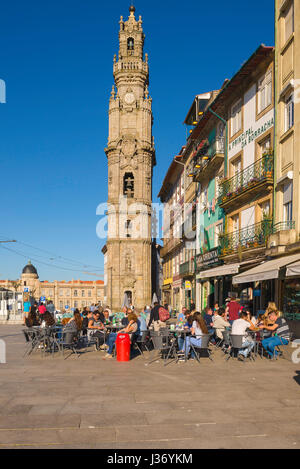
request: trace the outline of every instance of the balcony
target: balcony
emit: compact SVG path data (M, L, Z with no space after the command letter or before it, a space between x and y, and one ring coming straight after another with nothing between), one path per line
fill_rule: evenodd
M194 260L190 260L184 263L179 266L179 272L181 276L185 277L194 275L195 268L194 267Z
M219 236L219 240L220 256L226 256L232 254L239 253L241 249L243 251L252 250L257 248L266 247L268 237L272 234L273 229L272 220L270 219L264 219L263 221L234 232L221 234Z
M211 178L220 167L224 160L225 142L224 138L219 138L215 140L210 144L204 147L198 152L195 158L195 163L193 172L194 174L193 180L197 182L202 182L206 180Z
M233 177L223 182L219 187L218 204L223 208L232 211L248 201L250 197L262 196L272 190L273 184L273 152L270 152L262 157L261 159L249 166L244 170L238 173Z
M163 258L170 253L175 249L180 246L181 242L182 244L182 239L180 238L175 238L169 239L165 238L164 241L164 245L160 252L160 256Z
M295 246L298 250L299 248L298 244L299 240L295 226L295 221L290 221L280 222L275 224L272 230L272 234L269 236L267 244L266 255L271 256L279 255L293 252Z

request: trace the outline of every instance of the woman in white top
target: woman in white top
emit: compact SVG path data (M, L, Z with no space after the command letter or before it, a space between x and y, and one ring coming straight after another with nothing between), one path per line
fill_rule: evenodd
M205 334L208 334L208 330L205 322L203 318L202 317L201 313L197 312L195 312L193 318L194 319L191 330L192 335L191 336L187 336L184 342L181 352L185 354L186 358L188 357L191 346L191 344L195 346L196 347L201 347L201 336ZM194 353L192 349L191 358L194 358Z

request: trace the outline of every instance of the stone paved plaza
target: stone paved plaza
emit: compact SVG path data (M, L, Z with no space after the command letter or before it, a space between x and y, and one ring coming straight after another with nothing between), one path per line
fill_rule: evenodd
M293 364L290 359L291 349L286 355L286 359L275 361L257 359L255 363L251 362L243 363L233 360L226 363L221 351L214 352L214 363L203 357L201 364L194 362L171 364L165 367L159 362L146 366L147 360L140 356L128 363L119 363L114 360L102 361L103 353L91 349L77 359L74 355L64 360L61 356L43 358L39 352L24 359L25 343L20 326L0 326L0 338L7 342L7 364L0 364L0 448L43 448L180 449L213 448L300 448L300 365Z

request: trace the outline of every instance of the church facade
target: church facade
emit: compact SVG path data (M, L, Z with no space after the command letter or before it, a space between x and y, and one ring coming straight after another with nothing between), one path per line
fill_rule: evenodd
M152 100L148 92L149 76L148 55L144 53L144 35L141 18L135 19L135 9L132 5L129 10L130 14L127 21L120 19L119 44L118 60L115 55L113 66L114 83L109 102L109 130L108 143L105 149L108 165L108 228L106 248L106 298L113 311L119 310L126 294L130 302L137 308L142 308L151 302L152 294L151 271L152 244L151 229L152 201L152 182L153 168L156 164L154 144L152 133Z

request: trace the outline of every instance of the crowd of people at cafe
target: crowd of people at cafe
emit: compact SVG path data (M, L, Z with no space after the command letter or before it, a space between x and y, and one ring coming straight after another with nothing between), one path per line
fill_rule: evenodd
M289 326L278 310L275 303L270 303L264 312L256 317L247 305L242 306L234 296L228 299L225 307L220 307L217 303L212 307L207 306L203 312L198 312L192 300L190 309L183 307L181 312L174 318L171 325L169 320L171 307L167 305L162 306L157 301L152 307L146 306L142 311L138 311L133 307L124 307L122 312L113 314L108 306L93 305L89 307L84 307L82 311L75 309L72 318L63 318L60 322L64 332L77 332L88 341L92 338L96 344L98 350L106 352L104 359L112 359L118 333L127 333L132 340L152 330L156 332L168 327L174 330L187 332L183 334L177 334L179 360L195 359L194 347L201 347L202 336L209 334L211 344L220 346L226 354L230 352L230 343L224 342L224 331L230 331L230 334L243 336L242 345L238 352L239 360L244 361L252 352L255 345L252 332L261 333L261 345L266 356L272 358L276 357L278 353L277 346L288 345L290 338ZM46 305L42 303L24 306L25 322L26 327L51 327L58 323L55 317L54 306L51 302ZM119 325L118 329L108 328L109 324Z

